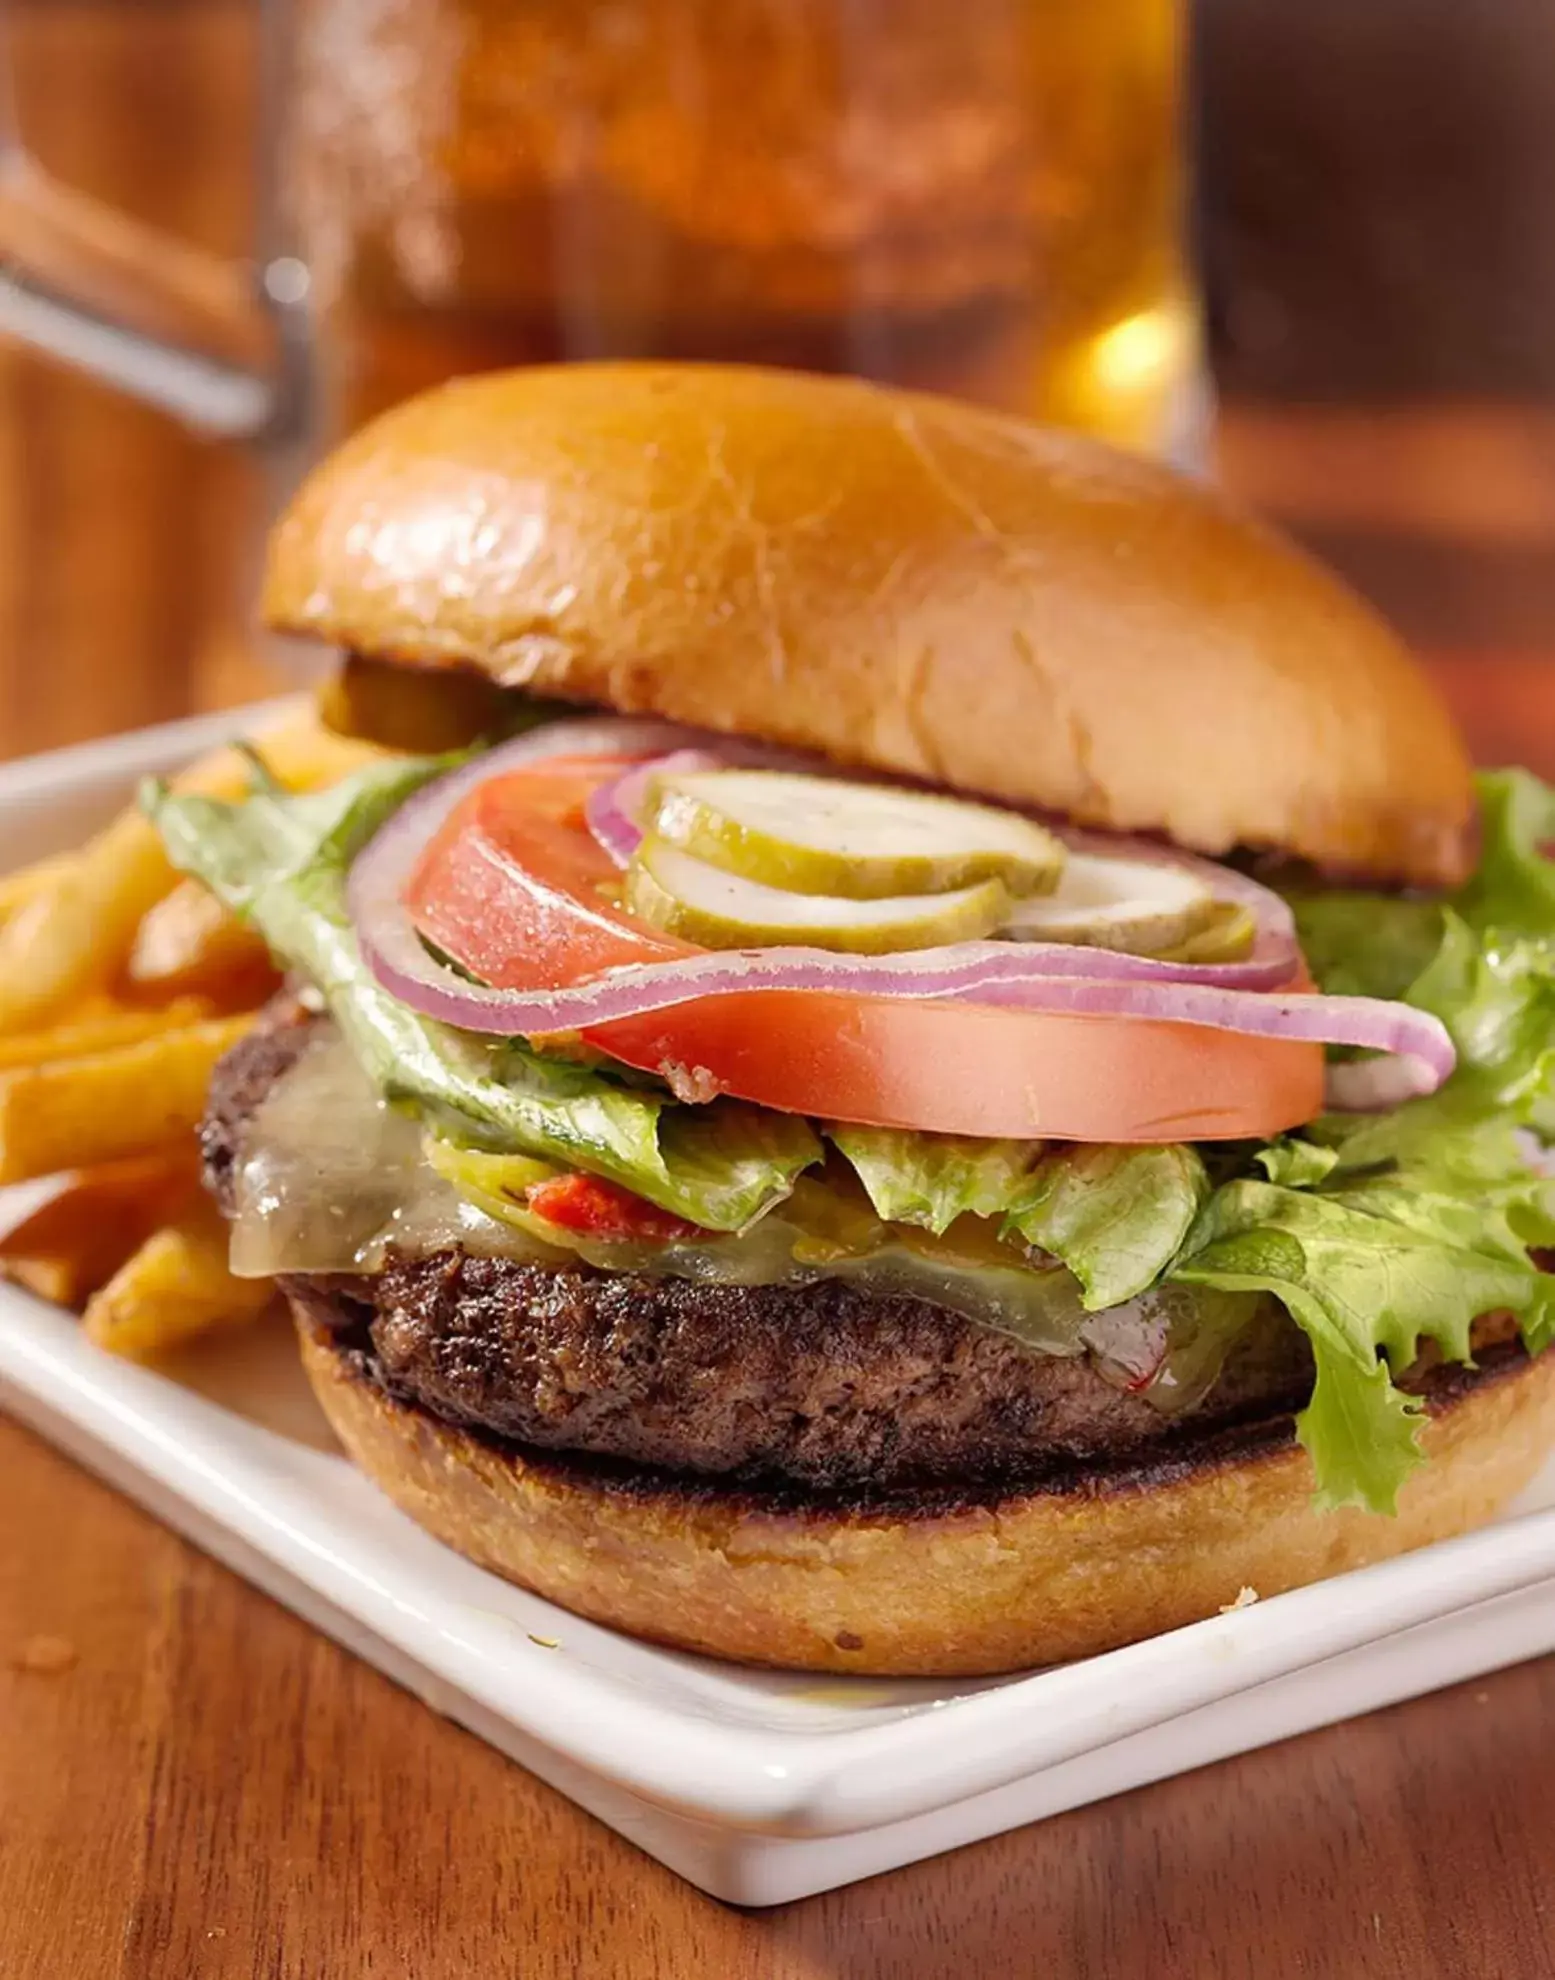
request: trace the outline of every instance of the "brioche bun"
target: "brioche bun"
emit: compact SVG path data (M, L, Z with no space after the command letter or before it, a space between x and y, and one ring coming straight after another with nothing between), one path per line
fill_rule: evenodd
M1312 1469L1285 1416L1194 1440L1132 1466L1084 1465L1069 1489L891 1499L855 1508L643 1474L487 1441L387 1397L317 1321L295 1308L305 1367L323 1409L352 1459L417 1523L479 1564L585 1617L676 1647L760 1666L866 1674L962 1676L1003 1672L1096 1653L1213 1615L1249 1587L1264 1597L1419 1547L1482 1524L1534 1477L1555 1436L1555 1355L1529 1360L1517 1345L1487 1350L1476 1369L1444 1366L1427 1379L1426 1463L1407 1482L1396 1518L1314 1509Z
M1467 875L1473 801L1465 753L1436 694L1383 623L1329 575L1201 484L1086 441L968 406L851 381L730 367L613 364L538 368L468 378L398 407L355 436L308 480L274 535L263 605L270 624L363 654L431 666L462 665L543 694L764 738L1116 830L1158 832L1203 853L1266 847L1374 880L1447 885Z

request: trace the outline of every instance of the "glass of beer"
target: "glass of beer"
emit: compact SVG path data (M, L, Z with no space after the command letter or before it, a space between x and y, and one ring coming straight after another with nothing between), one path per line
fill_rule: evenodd
M1202 403L1197 313L1184 259L1179 0L285 0L268 0L262 239L252 267L218 267L43 180L11 143L0 183L0 326L173 409L207 430L266 438L291 468L389 403L458 373L530 362L631 357L743 361L852 373L986 401L1148 451L1193 457Z

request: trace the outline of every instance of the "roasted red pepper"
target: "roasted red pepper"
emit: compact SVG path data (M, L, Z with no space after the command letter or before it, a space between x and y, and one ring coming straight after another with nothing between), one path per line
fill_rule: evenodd
M699 1227L660 1209L621 1186L581 1173L570 1173L532 1185L526 1192L526 1204L535 1214L565 1230L606 1242L646 1241L663 1242L697 1236Z

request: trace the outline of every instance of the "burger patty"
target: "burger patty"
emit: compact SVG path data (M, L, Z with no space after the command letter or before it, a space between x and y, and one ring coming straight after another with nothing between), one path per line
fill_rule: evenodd
M1053 1358L919 1298L877 1296L843 1281L763 1288L603 1272L581 1263L557 1268L445 1250L429 1257L392 1259L381 1274L282 1278L283 1290L311 1319L326 1325L386 1392L452 1423L531 1446L590 1453L666 1470L819 1489L960 1482L1022 1483L1085 1460L1111 1459L1170 1441L1178 1424L1102 1378L1087 1357ZM291 1004L241 1043L217 1068L202 1134L208 1181L220 1201L230 1205L233 1166L257 1105L297 1057L317 1022ZM1289 1411L1310 1394L1311 1362L1303 1335L1286 1324L1250 1330L1191 1419L1195 1429Z

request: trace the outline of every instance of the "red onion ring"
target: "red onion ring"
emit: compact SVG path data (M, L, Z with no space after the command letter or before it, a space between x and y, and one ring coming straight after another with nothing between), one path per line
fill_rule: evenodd
M1433 1015L1403 1003L1363 997L1249 992L1181 981L1150 985L1078 979L1044 986L1039 999L1008 995L1002 985L982 991L979 1001L1068 1014L1150 1018L1285 1040L1368 1049L1387 1056L1326 1069L1326 1104L1341 1111L1382 1111L1438 1089L1454 1070L1457 1054L1445 1025Z
M1410 1099L1433 1093L1447 1075L1437 1076L1434 1063L1408 1052L1366 1060L1328 1065L1325 1075L1325 1104L1331 1111L1365 1113L1388 1111ZM1407 1011L1413 1007L1397 1006Z
M619 868L626 869L643 838L641 819L647 787L653 777L668 772L740 767L787 770L813 776L838 775L837 766L815 756L752 743L739 738L718 738L714 747L688 748L631 767L616 779L595 789L585 805L585 817L592 835ZM882 782L874 773L860 772L849 777L856 782Z
M481 784L508 771L555 757L606 755L650 756L654 762L698 739L698 732L656 718L596 717L582 716L540 726L486 751L417 791L394 815L388 824L408 833L413 828L423 848L459 801ZM354 865L350 882L354 889L358 878Z
M991 1003L1038 1013L1142 1018L1282 1039L1365 1048L1392 1055L1388 1060L1338 1068L1331 1104L1364 1110L1389 1106L1439 1086L1456 1063L1452 1043L1441 1021L1410 1006L1371 999L1251 991L1171 978L1169 966L1108 951L1089 952L1114 970L1109 978L1060 973L1052 958L1028 953L1049 945L970 944L887 959L861 959L801 948L712 953L680 963L623 969L563 991L527 993L500 991L474 984L430 957L404 914L382 915L372 868L353 904L364 958L380 986L423 1014L468 1031L511 1036L582 1030L705 997L758 990L845 991L849 994ZM1365 1086L1344 1077L1365 1072Z
M404 887L429 837L468 790L509 768L559 755L667 752L702 744L703 737L666 723L604 717L546 726L474 760L415 794L386 824L352 864L348 897L364 960L380 986L422 1014L470 1032L525 1037L580 1030L707 997L764 989L992 1003L1043 1013L1143 1018L1277 1038L1368 1048L1389 1057L1333 1069L1333 1105L1372 1109L1435 1089L1452 1071L1456 1056L1445 1026L1410 1006L1371 999L1272 994L1288 982L1294 953L1276 938L1284 931L1256 884L1214 867L1217 887L1233 881L1239 898L1259 897L1260 942L1266 953L1227 965L1186 965L1075 945L984 941L872 959L793 947L709 953L674 962L621 969L557 992L511 992L475 984L428 953L403 906ZM1067 842L1092 848L1116 843L1076 833ZM1164 863L1176 856L1148 844L1143 850Z
M729 757L704 750L685 749L638 764L615 779L597 786L584 805L585 820L593 837L619 868L626 869L643 838L641 819L649 784L655 776L668 773L726 767Z

